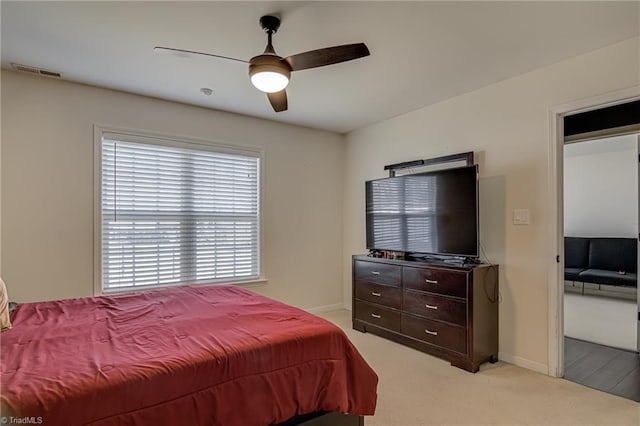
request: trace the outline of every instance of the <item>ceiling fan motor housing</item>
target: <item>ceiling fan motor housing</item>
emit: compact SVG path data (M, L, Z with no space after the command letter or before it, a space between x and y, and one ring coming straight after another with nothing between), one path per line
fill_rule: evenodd
M280 25L281 21L278 17L270 15L265 15L260 18L260 24L263 30L268 33L276 33Z

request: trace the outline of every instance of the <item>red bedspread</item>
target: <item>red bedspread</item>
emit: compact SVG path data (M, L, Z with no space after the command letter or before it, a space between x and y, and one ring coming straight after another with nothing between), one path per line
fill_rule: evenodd
M238 287L199 285L177 287L122 295L22 304L12 315L13 328L1 334L1 397L4 415L42 417L44 425L184 425L263 426L284 421L296 414L327 410L370 416L375 410L377 377L339 328L321 318Z

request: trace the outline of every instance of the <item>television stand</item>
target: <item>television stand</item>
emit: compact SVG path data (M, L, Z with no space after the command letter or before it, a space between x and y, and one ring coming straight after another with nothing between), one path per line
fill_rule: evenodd
M377 335L448 360L452 365L475 373L484 361L495 362L498 358L498 265L465 265L416 261L352 256L353 283L352 314L353 328L362 332L369 332Z

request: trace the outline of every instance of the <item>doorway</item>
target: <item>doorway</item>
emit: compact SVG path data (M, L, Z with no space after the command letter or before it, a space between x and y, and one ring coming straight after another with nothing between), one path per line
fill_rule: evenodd
M565 142L563 159L564 227L564 355L564 379L640 402L640 357L638 353L638 301L637 282L638 260L638 167L640 134L624 134Z
M563 168L564 220L564 252L565 275L564 326L565 336L616 348L637 351L637 282L638 258L637 254L638 216L638 144L639 134L626 134L565 143Z
M589 100L572 103L555 108L550 113L550 123L551 131L549 156L550 214L555 220L551 227L550 250L555 254L549 261L549 375L560 377L565 376L565 362L575 361L576 347L582 344L574 345L570 341L565 349L564 324L564 295L565 291L564 278L565 245L564 230L564 215L563 172L565 132L564 126L566 117L640 100L640 85L633 88L605 95ZM624 355L614 354L618 361L608 367L597 365L600 361L583 362L583 375L590 376L589 369L611 370L613 366L621 363ZM638 391L632 390L627 397L640 401L640 365L639 363L628 381L638 384ZM597 131L591 130L585 139L602 138L616 134L615 128ZM617 126L618 135L633 133L634 127ZM636 351L626 351L633 361L640 359ZM636 320L640 319L636 303ZM640 123L637 123L636 132L640 131ZM605 356L601 354L595 357L600 360ZM633 238L637 248L637 234ZM584 291L588 292L592 290L589 285ZM604 352L610 352L608 347ZM636 350L638 341L636 336Z

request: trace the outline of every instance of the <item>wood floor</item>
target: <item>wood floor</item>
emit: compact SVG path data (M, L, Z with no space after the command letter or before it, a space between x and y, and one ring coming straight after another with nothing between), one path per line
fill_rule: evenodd
M565 337L564 341L565 361L565 373L564 378L570 381L636 401L640 402L640 355L637 353Z

